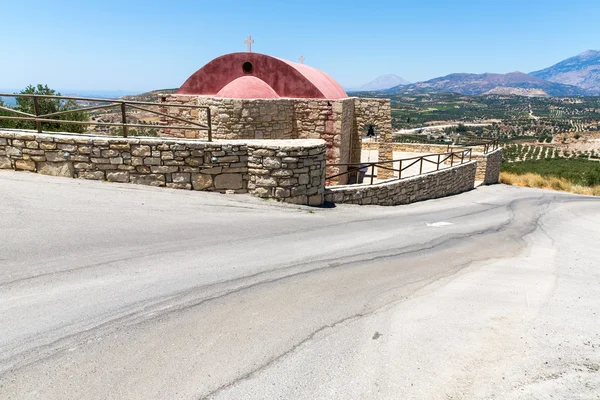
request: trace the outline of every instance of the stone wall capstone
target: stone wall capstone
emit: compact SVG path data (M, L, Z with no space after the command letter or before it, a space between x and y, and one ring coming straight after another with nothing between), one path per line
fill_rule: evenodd
M0 169L10 169L30 171L50 175L167 187L171 188L236 193L249 193L262 197L302 204L321 205L324 189L325 159L325 143L321 140L270 141L266 140L238 140L209 142L193 140L135 137L126 138L88 135L35 133L30 131L7 131L0 131ZM263 182L275 182L274 191L257 191L259 179ZM272 154L272 156L260 156L261 168L257 166L257 154Z

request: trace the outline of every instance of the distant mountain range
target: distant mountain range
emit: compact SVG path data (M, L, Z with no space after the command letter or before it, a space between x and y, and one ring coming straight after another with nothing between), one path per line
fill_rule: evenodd
M494 94L512 94L544 96L574 96L587 94L584 89L574 86L551 82L531 75L519 72L513 72L506 74L496 74L490 73L478 74L456 73L423 82L400 86L385 90L388 94L397 94L433 91L452 92L469 95Z
M577 86L585 90L589 93L599 95L600 93L600 51L589 50L574 57L569 58L554 65L548 68L537 71L531 72L531 75L553 82Z
M600 95L600 51L590 50L560 62L548 68L530 73L515 72L504 74L486 73L482 74L456 73L422 82L410 84L401 83L393 87L377 89L377 85L368 86L372 83L362 86L360 90L367 91L380 91L387 94L407 94L425 92L451 92L469 95L493 94L500 95L545 96L563 96Z
M362 85L357 91L365 91L382 90L391 88L400 85L406 85L411 83L404 79L394 74L389 74L380 76L366 84Z

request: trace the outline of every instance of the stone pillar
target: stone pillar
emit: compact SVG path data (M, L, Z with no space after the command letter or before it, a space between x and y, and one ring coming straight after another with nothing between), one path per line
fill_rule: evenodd
M391 103L389 99L381 99L355 98L355 109L357 136L360 139L368 126L373 124L379 137L379 162L389 161L393 159L392 139L391 108ZM394 177L394 171L386 169L378 168L378 179L388 179ZM392 163L386 163L385 166L392 168Z

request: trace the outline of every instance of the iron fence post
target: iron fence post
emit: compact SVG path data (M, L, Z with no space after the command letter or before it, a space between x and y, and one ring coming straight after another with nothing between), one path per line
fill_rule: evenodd
M208 134L208 141L211 142L212 142L212 132L211 115L211 111L210 107L207 107L207 116Z
M125 102L121 102L120 108L121 107L122 120L123 128L122 126L123 132L123 137L127 138L127 128L126 123L127 125L126 112L126 106Z

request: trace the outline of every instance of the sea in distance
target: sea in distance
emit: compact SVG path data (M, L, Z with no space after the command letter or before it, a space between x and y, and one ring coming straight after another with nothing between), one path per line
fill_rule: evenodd
M129 95L134 95L144 93L139 91L132 91L114 90L110 91L98 90L57 90L60 94L65 96L82 97L114 99ZM16 97L0 97L1 100L6 104L10 106L16 105ZM20 88L19 90L11 89L0 89L0 93L20 93Z

